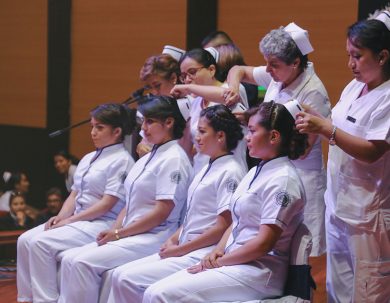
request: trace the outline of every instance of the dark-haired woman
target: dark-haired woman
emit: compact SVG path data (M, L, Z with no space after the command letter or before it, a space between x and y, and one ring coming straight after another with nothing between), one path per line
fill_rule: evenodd
M12 192L10 196L9 206L10 210L6 216L0 218L0 230L20 230L29 229L34 226L34 221L26 212L26 200L24 194L17 192Z
M18 302L56 302L59 298L57 279L57 264L64 251L71 248L81 246L94 241L101 230L109 228L124 205L125 193L123 183L128 172L134 161L125 149L122 143L125 135L130 133L135 125L135 111L117 104L103 104L91 111L91 134L92 140L97 150L84 156L77 167L71 192L58 215L51 218L45 223L21 235L18 240L17 251L18 257L17 272Z
M260 41L260 50L266 61L267 65L258 67L240 66L233 67L230 71L228 77L229 86L233 92L237 90L240 81L248 82L268 88L263 102L273 101L283 104L292 99L296 99L302 104L310 106L327 118L330 114L330 103L325 87L315 72L313 63L308 61L308 54L313 51L307 31L290 22L287 26L272 30ZM325 227L325 210L324 195L326 183L326 175L323 163L321 140L318 135L313 134L309 136L309 147L304 156L294 162L305 188L307 203L305 207L305 216L304 220L312 235L313 241L312 256L318 256L326 252ZM234 95L226 97L228 104L234 100Z
M295 130L294 119L285 106L268 101L251 113L247 138L250 156L262 159L258 167L251 169L238 186L230 201L230 206L233 222L213 251L198 264L169 276L151 285L146 291L142 302L202 302L243 301L280 296L283 291L288 266L291 237L302 220L305 197L304 189L296 170L290 159L296 159L304 153L307 137L300 134Z
M74 164L75 158L67 152L62 150L63 151L59 151L54 154L54 166L57 171L59 174L63 175L65 181L65 185L68 192L70 193L71 191L72 186L74 182L74 176L77 166L75 162Z
M346 87L342 93L339 101L332 111L332 121L317 114L301 113L296 126L303 132L321 134L330 143L327 170L328 181L325 196L327 211L327 289L329 302L390 302L390 132L390 10L380 13L377 19L360 21L349 27L346 42L349 58L348 65L355 78Z
M101 232L97 238L97 243L75 249L63 258L61 272L61 294L59 302L97 302L103 275L106 271L129 262L152 254L158 251L160 247L177 228L181 212L186 200L188 187L192 173L192 167L186 154L178 143L178 139L182 136L186 123L174 98L161 96L151 96L137 108L144 117L142 129L147 140L154 144L152 151L137 161L129 173L125 181L126 197L126 205L111 228Z
M227 89L227 84L220 81L221 80L216 61L212 54L208 51L203 49L194 49L187 52L180 61L181 77L182 85L176 85L170 93L176 97L181 97L191 95L197 96L192 102L190 115L191 119L190 123L192 140L194 144L196 152L193 158L194 173L198 173L209 162L209 156L199 153L199 149L195 140L200 113L203 109L220 103L224 103L224 94ZM234 152L235 156L243 167L247 168L246 159L246 147L244 142L242 141ZM244 87L240 87L240 104L243 110L248 108L248 104Z
M3 176L4 180L4 193L0 197L0 211L10 211L9 203L12 192L19 192L26 195L29 190L30 184L27 176L25 172L19 171L14 171L12 172L4 172Z
M209 163L194 178L189 188L187 203L187 210L183 225L160 247L160 252L137 261L129 263L115 269L112 280L112 291L109 302L128 302L130 297L133 302L141 302L144 292L148 286L163 278L197 263L213 249L231 223L231 215L229 209L229 201L239 182L245 174L245 170L239 164L231 153L243 136L239 122L225 105L216 105L202 110L198 125L198 133L196 137L201 152L211 157Z

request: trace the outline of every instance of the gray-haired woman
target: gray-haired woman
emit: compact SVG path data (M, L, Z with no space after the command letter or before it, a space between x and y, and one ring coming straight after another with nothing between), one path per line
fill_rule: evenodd
M283 104L292 99L297 99L299 103L307 105L319 112L327 118L330 114L330 102L324 86L314 71L313 63L308 61L308 55L313 49L309 40L307 31L301 28L294 23L290 23L288 26L272 30L260 41L260 50L266 61L266 66L253 67L247 66L236 66L231 69L228 76L228 83L231 90L226 99L226 104L235 103L239 82L247 82L263 86L267 88L264 102L274 101ZM305 207L304 221L313 235L313 247L311 255L316 256L323 254L326 250L325 237L325 226L324 222L325 214L324 192L326 185L326 180L323 162L320 138L312 134L309 138L309 146L304 156L294 162L305 188L308 203Z

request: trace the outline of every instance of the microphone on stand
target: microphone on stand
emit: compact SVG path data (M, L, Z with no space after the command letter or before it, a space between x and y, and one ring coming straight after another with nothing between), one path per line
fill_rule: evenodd
M149 90L150 90L150 86L145 86L133 92L130 97L121 103L121 104L125 105L129 105L136 102L140 101L144 97L144 93ZM64 133L74 128L87 123L90 122L90 118L85 120L84 120L75 124L56 131L50 133L48 137L53 138L63 134Z

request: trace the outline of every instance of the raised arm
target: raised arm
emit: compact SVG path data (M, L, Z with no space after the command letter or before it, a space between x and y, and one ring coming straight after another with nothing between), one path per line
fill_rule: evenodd
M372 163L376 161L384 155L390 148L390 144L383 140L368 140L358 137L352 135L339 128L336 128L334 136L336 145L349 155L363 162ZM309 112L302 112L298 114L298 118L296 121L297 129L302 133L312 133L321 135L324 139L329 140L332 134L334 127L331 120L325 118L313 111L305 109Z
M183 97L187 95L192 94L199 96L211 101L220 103L225 104L224 93L228 90L224 88L219 86L200 85L192 84L178 84L171 90L171 94L175 97Z

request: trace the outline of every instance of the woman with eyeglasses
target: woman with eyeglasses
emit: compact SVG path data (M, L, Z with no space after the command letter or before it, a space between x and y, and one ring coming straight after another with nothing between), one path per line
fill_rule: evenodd
M98 302L100 286L105 284L104 273L109 270L126 263L156 253L164 242L175 232L178 227L181 213L187 197L187 191L192 174L192 167L187 156L178 143L178 139L182 137L186 122L182 115L175 99L164 96L149 96L137 107L143 117L142 129L147 140L154 144L151 152L139 159L131 169L124 183L126 195L126 205L122 210L117 219L111 226L97 235L96 241L86 246L73 249L63 257L61 271L61 294L58 302Z
M18 302L57 302L59 295L59 286L57 282L57 268L62 256L66 254L67 250L93 242L101 231L110 227L125 204L124 180L134 161L123 145L124 136L132 132L135 125L135 111L118 104L102 104L91 111L91 137L96 149L82 158L76 169L72 190L58 214L39 226L24 233L19 237L17 245L17 276Z
M192 102L191 106L190 119L191 140L194 144L195 150L193 157L193 164L195 173L199 172L202 167L208 163L209 157L199 152L199 149L195 140L200 113L204 108L224 102L224 95L227 88L227 84L220 81L220 76L216 61L211 52L203 49L194 49L184 54L180 62L180 67L181 71L180 80L185 84L177 85L172 89L171 94L176 97L180 97L190 95L196 96ZM234 151L233 151L239 162L243 167L247 168L246 159L246 148L245 144L242 140ZM248 104L244 87L240 88L241 103L239 111L241 112L248 108ZM218 56L217 50L213 49L215 56Z

